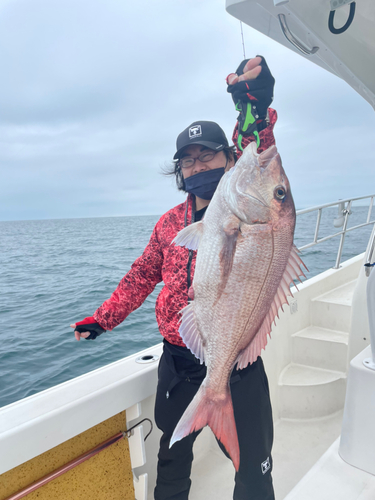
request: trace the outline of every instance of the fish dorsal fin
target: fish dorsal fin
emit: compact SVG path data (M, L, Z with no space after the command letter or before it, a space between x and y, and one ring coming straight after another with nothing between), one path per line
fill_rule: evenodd
M179 332L181 337L186 345L194 355L195 357L199 359L201 364L203 364L205 360L204 349L201 336L197 327L196 324L194 313L193 303L191 303L181 310L182 316L181 323L179 328Z
M302 265L307 269L303 262L299 257L297 248L293 244L290 254L284 273L269 310L263 321L257 333L247 348L243 350L237 359L237 369L244 369L249 363L253 363L261 353L261 350L264 349L267 343L267 336L271 334L272 324L275 320L276 316L279 317L279 309L283 309L283 305L288 303L287 296L293 296L289 286L294 283L295 278L300 281L301 276L306 277L300 266Z
M203 221L199 221L192 224L179 231L175 238L171 242L178 246L183 246L191 250L197 250L199 245L200 240L203 233L204 226L203 225Z

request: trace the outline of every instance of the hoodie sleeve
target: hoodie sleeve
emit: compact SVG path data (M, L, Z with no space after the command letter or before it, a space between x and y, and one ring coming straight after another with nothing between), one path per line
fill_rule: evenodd
M273 145L275 145L275 140L274 136L273 131L274 126L277 120L277 113L273 108L268 108L269 121L269 125L265 128L259 132L260 145L257 150L259 154L264 151ZM234 130L232 138L233 142L236 147L237 157L240 158L243 152L238 148L237 139L238 141L238 122L237 122ZM255 141L256 139L254 135L249 136L244 136L242 140L242 144L243 150L251 142Z
M151 294L157 284L162 281L162 275L163 255L158 238L158 228L159 222L155 227L149 242L141 256L134 262L129 271L122 279L110 298L103 303L95 312L93 316L100 326L107 330L111 330L121 323L130 313L142 305L149 294Z

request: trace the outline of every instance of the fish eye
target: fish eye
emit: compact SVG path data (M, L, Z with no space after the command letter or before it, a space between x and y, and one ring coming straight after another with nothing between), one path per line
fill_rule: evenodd
M284 199L286 195L286 191L285 191L284 187L281 186L277 186L274 191L274 194L277 199L282 200Z

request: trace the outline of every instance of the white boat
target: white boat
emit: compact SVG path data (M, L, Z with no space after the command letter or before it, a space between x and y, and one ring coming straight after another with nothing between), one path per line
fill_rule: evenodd
M311 2L304 0L226 0L226 10L235 17L290 49L305 58L343 79L375 108L375 37L374 33L375 9L372 0L315 0Z
M365 289L375 285L375 273L367 275L374 258L375 228L363 253L341 263L341 250L348 227L352 205L360 199L348 199L308 209L317 213L317 227L312 244L320 244L319 227L322 212L333 205L340 208L336 223L340 243L336 265L292 290L294 296L273 329L272 337L263 356L269 380L275 427L273 475L277 500L371 500L375 498L375 434L372 427L375 417L375 373L370 343L370 331ZM156 459L160 434L153 422L153 409L161 344L148 349L0 409L0 500L28 497L43 499L152 499L156 475ZM343 78L374 106L375 83L371 70L375 47L373 30L368 30L368 20L375 20L375 6L369 1L358 2L353 23L341 34L343 42L326 33L330 8L329 1L283 0L227 0L227 11L252 26L295 50L308 50L307 57ZM206 428L196 441L190 499L197 500L210 498L225 499L232 497L234 468L221 452L210 430ZM345 25L350 7L342 5L334 19L335 26ZM371 215L374 196L362 197L368 204L368 214L363 224L374 225ZM360 64L352 57L359 47L365 52ZM370 317L371 326L375 335L375 317ZM370 291L370 300L375 300L375 290Z

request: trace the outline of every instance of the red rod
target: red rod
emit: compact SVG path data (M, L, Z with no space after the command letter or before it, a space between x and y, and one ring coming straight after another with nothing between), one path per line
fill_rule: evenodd
M120 432L99 445L59 468L45 476L40 479L34 483L30 485L16 493L6 498L5 500L18 500L22 498L65 473L97 454L101 451L120 440L124 437L124 433Z

